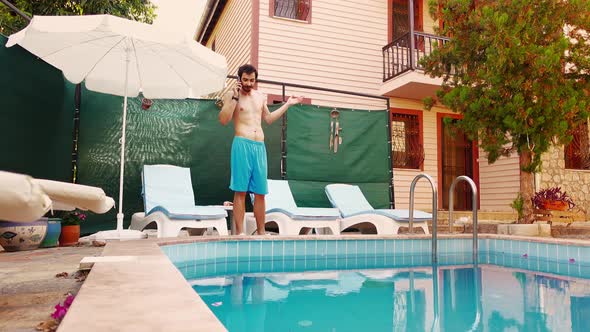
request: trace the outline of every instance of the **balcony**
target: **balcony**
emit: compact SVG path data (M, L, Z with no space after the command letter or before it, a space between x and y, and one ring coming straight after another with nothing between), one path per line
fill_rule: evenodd
M383 62L383 84L380 91L382 95L393 97L398 97L412 99L421 99L429 96L433 96L443 80L439 78L432 78L424 74L423 68L419 63L421 59L429 55L435 47L445 44L450 39L443 37L420 32L414 32L414 45L412 47L409 33L404 34L382 48Z

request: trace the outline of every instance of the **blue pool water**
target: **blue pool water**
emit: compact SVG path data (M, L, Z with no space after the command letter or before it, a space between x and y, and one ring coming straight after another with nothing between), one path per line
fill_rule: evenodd
M440 239L438 263L432 264L428 239L362 240L250 241L204 242L161 247L208 306L230 332L255 331L526 331L588 331L590 326L590 247L495 239L480 239L480 252L475 265L471 252L471 241L464 239Z
M590 324L590 282L586 280L573 280L491 266L482 266L477 269L470 267L448 267L396 269L345 270L286 273L245 274L190 280L192 286L229 331L437 331L588 331ZM434 292L438 286L438 296Z

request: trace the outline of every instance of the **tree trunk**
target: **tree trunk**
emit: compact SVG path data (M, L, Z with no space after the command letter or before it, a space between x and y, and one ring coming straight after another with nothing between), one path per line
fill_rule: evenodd
M520 191L523 198L523 218L521 222L528 223L526 224L533 223L534 219L533 210L532 198L534 194L534 186L533 188L534 177L533 173L522 171L523 167L530 165L532 160L530 151L526 150L521 152L519 156L520 169Z

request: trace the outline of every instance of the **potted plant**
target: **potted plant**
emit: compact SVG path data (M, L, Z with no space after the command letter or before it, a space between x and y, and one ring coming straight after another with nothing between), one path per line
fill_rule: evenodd
M533 204L536 209L564 211L575 207L575 204L571 198L566 192L562 192L560 187L553 187L551 188L543 189L535 193L532 199Z
M516 210L518 217L518 223L522 222L524 215L524 199L521 193L519 192L516 197L512 202L510 205L512 208Z
M80 223L86 219L86 214L83 213L77 210L72 211L66 211L61 214L62 223L61 224L62 227L60 236L59 238L60 246L71 246L77 244L80 236Z

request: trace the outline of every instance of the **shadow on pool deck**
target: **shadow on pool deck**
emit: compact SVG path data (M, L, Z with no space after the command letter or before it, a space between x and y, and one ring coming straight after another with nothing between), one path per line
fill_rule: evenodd
M100 256L104 248L85 245L78 247L62 247L39 249L30 251L12 252L6 252L0 249L0 331L35 331L36 326L50 317L56 304L64 300L68 292L76 294L82 285L75 277L81 258L88 256ZM68 272L68 277L55 277L62 272Z

